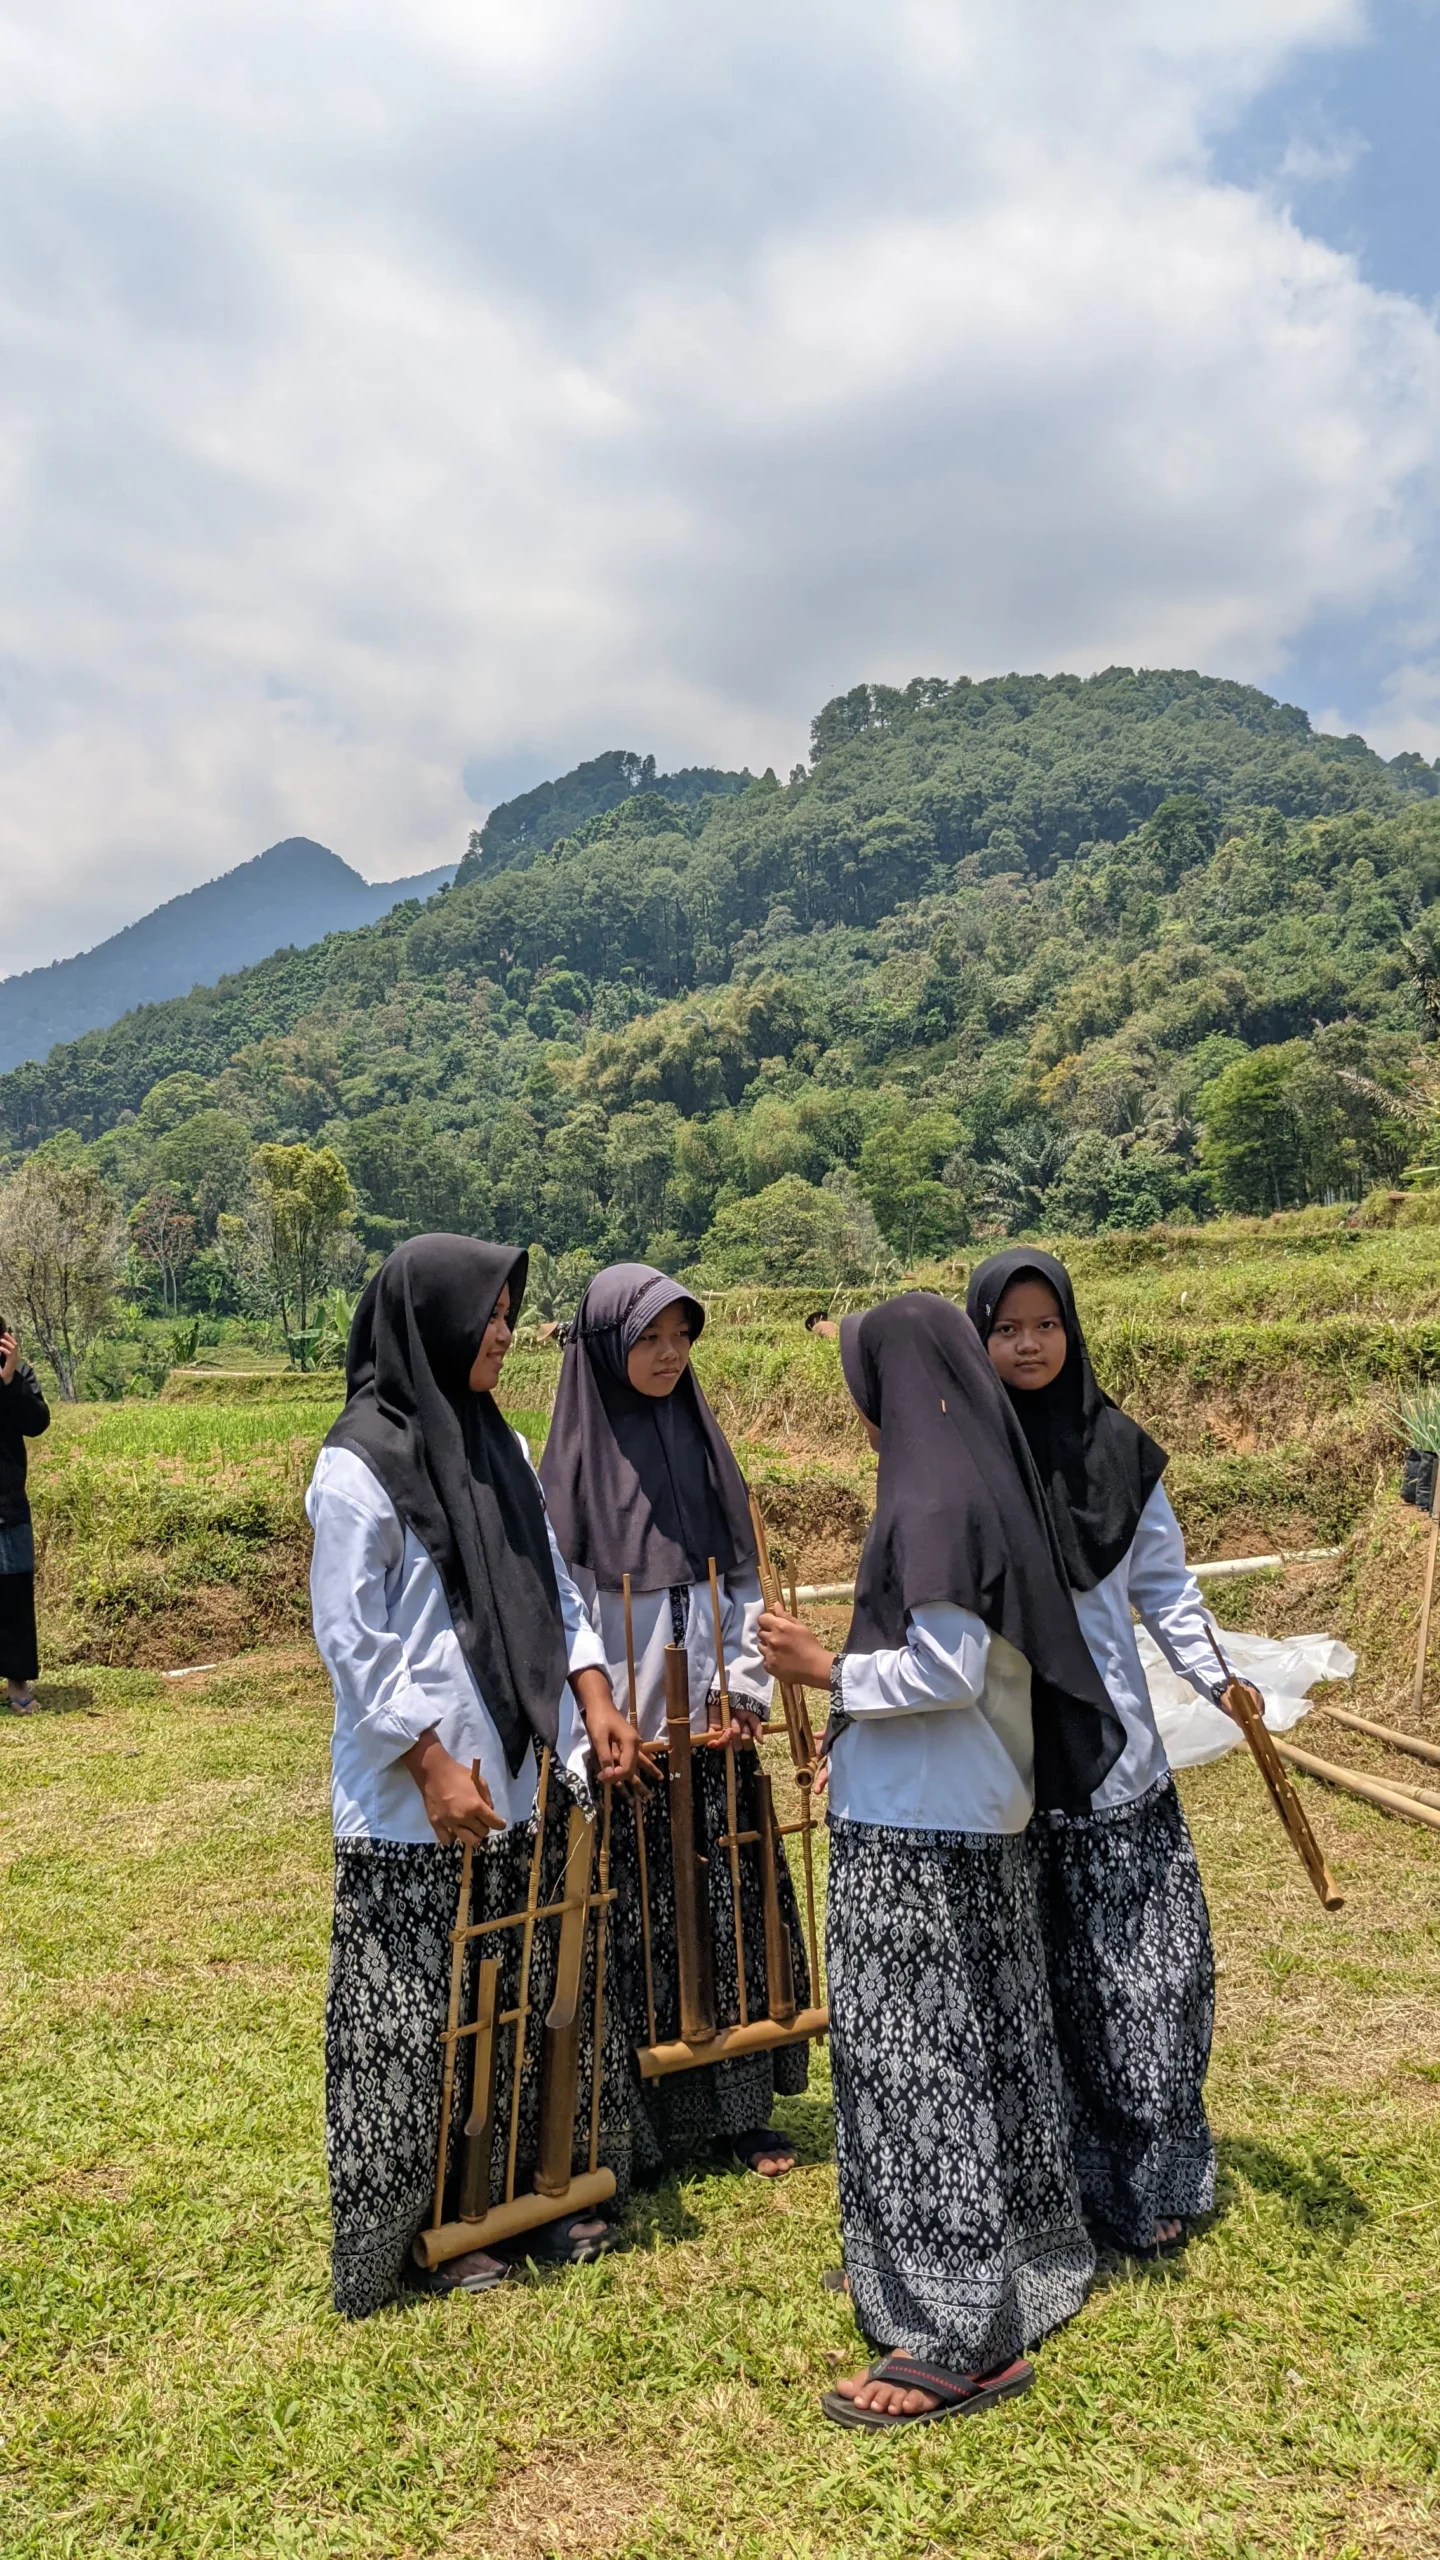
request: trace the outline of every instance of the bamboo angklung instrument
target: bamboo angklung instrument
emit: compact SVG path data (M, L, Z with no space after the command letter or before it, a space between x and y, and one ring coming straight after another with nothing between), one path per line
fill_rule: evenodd
M545 2022L535 2189L551 2198L564 2192L570 2181L582 2019L582 1996L595 1832L594 1820L575 1805L569 1812L565 1877L565 1907L560 1920L555 1990Z
M608 1879L609 1793L606 1797L600 1889L590 1891L596 1818L576 1810L570 1815L563 1899L542 1906L540 1896L550 1753L541 1752L535 1830L524 1909L477 1923L469 1919L473 1860L467 1844L453 1945L433 2220L412 2245L417 2264L432 2270L450 2259L606 2201L616 2193L614 2170L598 2168L599 2074L603 2071L605 1915L613 1895ZM551 1918L561 1922L556 1989L547 2019L540 2108L540 2154L531 2191L515 2192L521 2102L536 1925ZM601 1915L596 1964L594 2063L590 2103L589 2171L571 2176L587 1933L591 1912ZM522 1934L516 2006L497 2014L499 1958L481 1958L474 2020L460 2023L465 1955L470 1941L514 1929ZM444 2200L459 2044L472 2038L476 2049L472 2103L466 2122L457 2218L444 2222ZM495 2116L494 2092L499 2029L513 2027L513 2074L504 2191L500 2203L491 2202L490 2185Z
M735 1746L732 1738L724 1744L727 1815L727 1834L736 1957L739 2025L748 2025L748 2006L744 1933L741 1899L741 1874ZM728 1730L731 1717L723 1631L715 1557L707 1559L716 1664L716 1679L723 1727Z
M697 1853L692 1773L688 1653L683 1646L665 1647L666 1717L680 2027L680 2038L685 2045L708 2043L716 2033L709 1905Z
M649 2044L656 2042L656 2020L654 1996L647 1852L644 1815L645 1811L644 1781L635 1786L632 1799L636 1832L637 1863L641 1912L641 1929ZM629 1572L622 1575L622 1591L630 1721L638 1733L640 1725L634 1644L631 1583Z
M818 1990L821 1982L815 1888L813 1842L813 1788L818 1755L803 1684L783 1681L778 1682L800 1799L799 1835L801 1839L806 1901L806 1933L813 1992ZM757 1570L766 1609L781 1610L783 1605L780 1581L770 1556L765 1521L753 1494L749 1493L749 1511L756 1544Z
M1209 1641L1225 1679L1224 1704L1241 1730L1267 1784L1276 1810L1326 1911L1339 1911L1345 1899L1336 1887L1290 1776L1264 1721L1264 1702L1257 1689L1235 1676L1221 1652L1213 1627L1208 1627Z

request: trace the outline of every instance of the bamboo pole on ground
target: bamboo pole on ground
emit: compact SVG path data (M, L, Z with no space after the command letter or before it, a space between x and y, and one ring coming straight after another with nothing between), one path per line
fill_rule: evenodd
M1413 1795L1363 1773L1325 1761L1284 1740L1277 1740L1274 1746L1283 1761L1390 1814L1440 1831L1440 1808L1433 1809Z

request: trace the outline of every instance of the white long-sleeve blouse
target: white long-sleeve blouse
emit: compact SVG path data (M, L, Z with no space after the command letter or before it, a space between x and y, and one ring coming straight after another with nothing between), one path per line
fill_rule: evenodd
M969 1611L949 1603L924 1605L910 1611L904 1648L843 1656L838 1685L848 1723L830 1751L829 1807L835 1820L908 1829L1009 1834L1024 1831L1034 1806L1030 1666L1016 1650Z
M528 1818L535 1801L538 1767L532 1743L515 1775L510 1774L499 1734L460 1647L439 1575L413 1531L403 1526L387 1493L363 1461L348 1449L321 1449L305 1501L314 1536L311 1589L314 1635L333 1687L332 1804L336 1837L434 1844L418 1784L401 1762L402 1754L432 1728L447 1751L467 1768L477 1759L496 1810L507 1823ZM605 1666L605 1655L551 1534L569 1671ZM588 1741L568 1683L559 1700L558 1755L578 1775Z
M665 1732L664 1650L674 1640L677 1617L687 1653L692 1733L705 1730L707 1701L717 1682L714 1613L708 1581L678 1589L674 1607L669 1589L632 1594L631 1613L639 1729L646 1741L663 1741ZM764 1604L757 1573L753 1568L718 1577L721 1641L732 1703L767 1717L774 1688L758 1647L758 1623ZM574 1576L603 1650L617 1705L631 1713L622 1593L597 1587L592 1575L583 1567Z
M1167 1773L1169 1764L1156 1722L1136 1641L1134 1616L1145 1624L1175 1671L1208 1697L1216 1693L1219 1677L1201 1592L1186 1560L1183 1536L1162 1485L1157 1484L1144 1506L1132 1545L1111 1574L1091 1590L1072 1594L1087 1645L1125 1728L1124 1750L1091 1801L1098 1811L1131 1802Z

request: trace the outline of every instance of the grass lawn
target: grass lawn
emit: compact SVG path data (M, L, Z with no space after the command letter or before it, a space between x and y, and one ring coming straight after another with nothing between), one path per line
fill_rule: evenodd
M1320 1913L1249 1766L1233 1760L1185 1782L1221 1945L1223 2014L1211 2095L1223 2162L1221 2210L1178 2267L1108 2270L1079 2320L1040 2351L1036 2391L997 2415L870 2441L823 2426L815 2395L859 2358L847 2309L818 2286L837 2244L823 2060L812 2096L784 2109L805 2163L782 2189L718 2171L673 2184L634 2208L631 2250L597 2267L518 2282L485 2300L419 2301L353 2329L328 2309L319 2037L328 1920L327 1695L311 1660L299 1653L251 1657L217 1679L170 1684L147 1672L75 1673L77 1712L0 1726L5 2141L0 2279L0 2546L5 2560L94 2560L135 2553L614 2560L617 2554L1005 2559L1440 2554L1440 2022L1440 1840L1311 1791L1312 1810L1350 1901L1337 1920Z

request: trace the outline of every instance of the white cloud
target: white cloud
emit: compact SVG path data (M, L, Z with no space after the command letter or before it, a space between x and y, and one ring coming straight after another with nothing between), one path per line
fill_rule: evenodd
M6 880L0 970L89 943L147 905L293 831L317 835L376 877L453 855L474 819L464 768L536 773L619 742L677 760L793 761L818 703L859 676L1176 661L1267 680L1311 619L1367 615L1409 594L1433 526L1440 339L1418 307L1374 290L1267 198L1213 180L1206 141L1303 44L1357 41L1363 21L1343 0L1091 0L898 0L885 12L847 0L452 0L390 6L56 2L0 20L0 525L0 867Z

